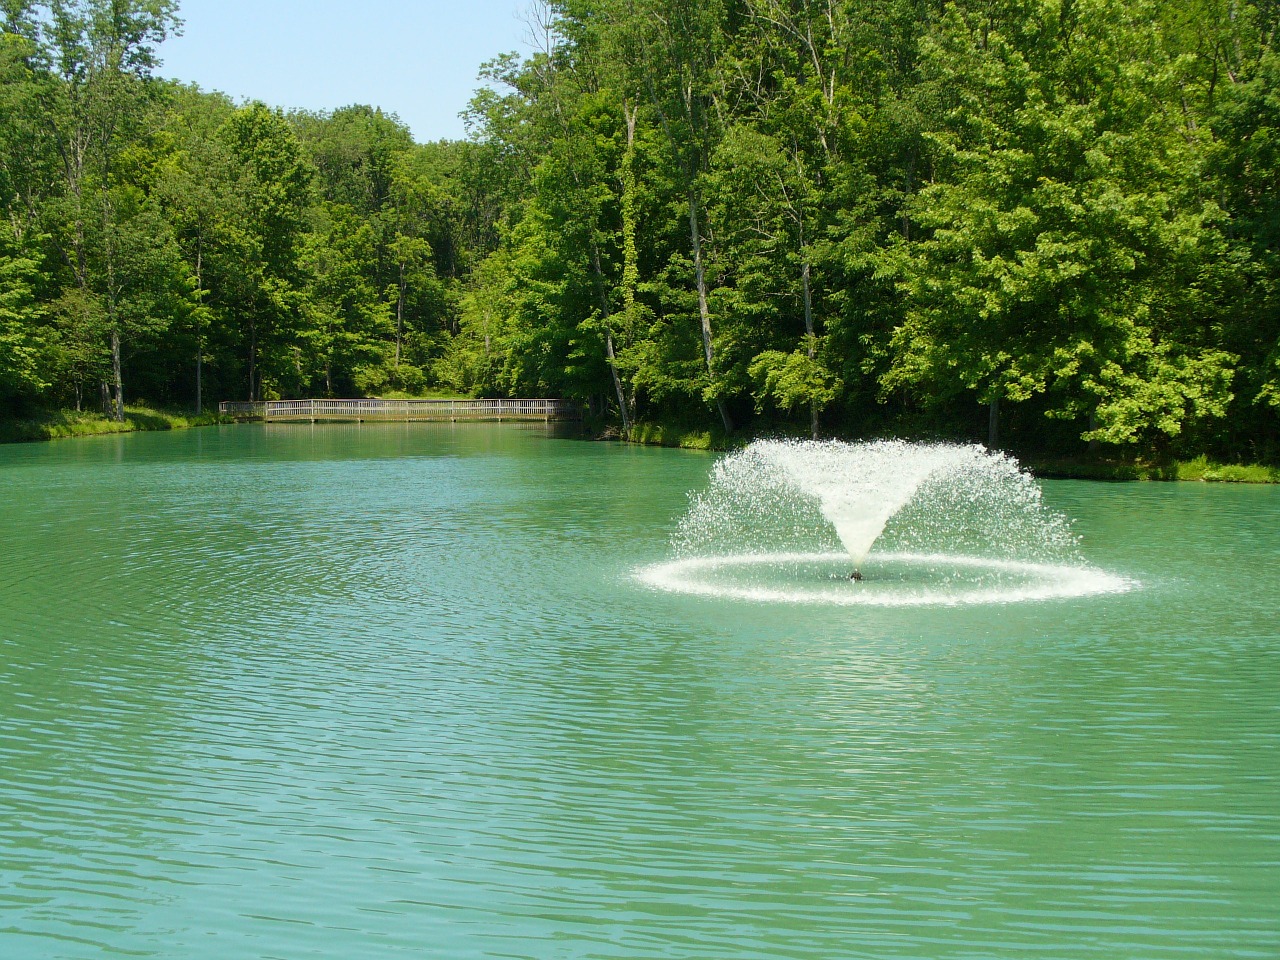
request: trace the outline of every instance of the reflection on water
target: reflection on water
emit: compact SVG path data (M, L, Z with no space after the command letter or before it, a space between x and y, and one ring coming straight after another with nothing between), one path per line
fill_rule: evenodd
M1280 595L1280 490L1046 483L1050 504L1073 517L1088 561L1142 587L1128 592L1021 604L871 607L746 602L651 590L631 574L667 558L669 534L712 462L706 456L550 439L540 428L394 425L245 427L0 449L0 957L32 957L886 957L1262 957L1280 954L1280 663L1275 596Z

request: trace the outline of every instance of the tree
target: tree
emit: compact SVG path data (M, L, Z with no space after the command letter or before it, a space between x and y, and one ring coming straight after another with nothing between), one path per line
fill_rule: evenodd
M382 366L390 318L387 306L373 282L376 247L374 227L343 204L324 205L316 214L317 223L309 235L301 258L309 276L303 310L307 325L303 337L314 373L322 377L325 396L335 397L335 387L363 389L362 374L370 368Z
M437 275L431 237L440 237L442 248L455 249L455 239L446 228L452 208L451 199L423 166L421 153L408 151L397 156L391 175L391 185L387 205L381 217L384 257L389 269L380 276L385 291L384 300L393 306L395 321L394 351L387 382L401 390L420 390L426 383L425 367L434 356L434 347L426 348L448 324L451 305L448 289Z
M726 432L734 428L718 373L714 332L708 294L704 202L701 179L714 147L721 110L717 97L716 58L725 38L720 26L725 12L720 2L702 3L691 0L640 0L636 2L604 4L606 17L615 34L614 45L625 53L627 99L643 99L657 116L685 196L689 242L706 379L703 395L714 404Z
M40 371L38 337L41 312L34 299L33 282L40 265L28 252L22 250L7 223L0 223L0 404L10 404L20 398L33 396L48 386Z
M159 162L156 189L185 267L185 311L194 359L194 404L197 414L203 411L205 366L211 336L224 342L229 339L227 301L234 302L241 284L236 283L249 252L243 225L247 217L246 203L240 193L239 172L229 149L217 132L233 110L223 98L187 90L175 95L165 128L174 146Z
M1223 251L1216 203L1195 198L1196 157L1167 104L1174 98L1161 65L1149 56L1154 42L1149 24L1119 2L1086 7L995 24L951 10L923 62L950 93L946 122L933 137L938 175L906 207L920 238L890 247L882 261L907 300L906 316L892 337L893 365L882 379L886 390L901 388L946 401L974 395L991 408L991 442L995 442L999 403L1041 399L1048 417L1078 421L1084 439L1123 443L1177 436L1191 420L1225 415L1235 357L1219 347L1211 331Z
M1280 412L1280 92L1280 54L1265 47L1220 98L1212 122L1217 138L1213 159L1214 172L1223 189L1223 202L1231 215L1234 252L1241 262L1244 279L1239 299L1244 309L1226 328L1228 348L1241 356L1241 387L1246 403L1242 434L1270 440L1271 450L1266 443L1250 444L1249 456L1273 455L1278 439L1276 414Z
M111 351L114 418L124 420L124 393L121 349L124 338L138 332L123 304L127 283L122 276L123 262L141 254L121 248L129 240L147 238L142 230L129 230L122 218L122 209L137 209L118 194L120 154L142 123L153 88L151 73L157 63L155 47L180 26L174 0L56 0L47 4L13 1L5 9L5 30L29 40L26 58L48 133L60 162L62 197L57 212L61 250L84 299L96 294L104 306Z
M238 320L247 328L247 395L250 401L271 395L288 383L299 384L302 376L295 340L301 318L302 269L299 260L310 197L312 175L296 136L281 112L272 110L261 103L252 103L236 111L221 128L220 135L240 172L240 190L247 212L246 229L250 255Z

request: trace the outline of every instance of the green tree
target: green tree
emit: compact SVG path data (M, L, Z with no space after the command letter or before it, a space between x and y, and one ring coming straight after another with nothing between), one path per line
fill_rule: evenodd
M142 208L120 192L121 155L146 119L155 86L149 77L157 62L154 48L179 26L174 0L58 0L45 4L13 1L5 7L5 30L28 41L26 62L49 138L59 159L62 201L54 207L61 250L84 300L94 294L104 306L111 353L114 417L123 421L122 341L145 330L152 318L143 318L128 308L139 300L129 292L124 263L147 257L145 251L126 249L125 243L151 240L143 229L132 229L123 217Z
M205 366L211 343L225 346L232 338L227 302L234 303L244 285L239 283L250 249L243 225L247 218L246 205L240 191L240 174L229 149L217 132L233 110L223 98L185 89L174 96L165 129L173 147L159 161L155 188L184 264L184 325L190 341L184 346L194 360L194 404L197 414L204 409Z
M1176 96L1157 54L1150 20L1130 4L1108 2L1077 8L1042 7L1036 16L993 21L952 9L927 47L923 69L950 93L943 122L932 136L936 178L906 205L921 236L888 249L883 262L907 299L906 316L893 337L894 364L882 379L886 389L916 390L936 401L975 396L992 408L990 441L995 443L998 403L1040 400L1047 416L1077 421L1085 439L1122 443L1176 436L1193 420L1223 416L1230 398L1233 358L1212 336L1223 249L1217 204L1195 197L1198 152L1169 108Z
M39 262L20 247L8 223L0 223L0 405L12 404L15 400L36 395L48 386L40 370L38 336L41 312L34 298L33 282L39 271Z
M236 319L246 331L247 395L250 400L276 395L290 384L300 386L303 375L297 338L301 323L302 283L301 250L311 198L312 169L306 161L295 133L281 112L253 102L235 112L221 128L220 136L240 172L240 193L247 212L246 225L249 271L242 279L243 299Z
M1280 397L1280 54L1265 48L1219 99L1212 123L1218 138L1213 159L1217 180L1222 184L1224 203L1233 217L1232 229L1236 255L1242 259L1245 281L1239 298L1240 312L1226 327L1228 349L1241 355L1241 387L1246 405L1241 417L1244 434L1270 438L1271 450L1260 444L1247 452L1251 455L1275 455Z
M391 320L387 306L372 281L376 247L375 229L347 206L326 204L316 212L317 223L308 235L302 261L309 275L304 310L307 325L303 337L310 360L323 382L325 396L335 397L335 388L364 390L369 369L381 367L385 361L385 348Z

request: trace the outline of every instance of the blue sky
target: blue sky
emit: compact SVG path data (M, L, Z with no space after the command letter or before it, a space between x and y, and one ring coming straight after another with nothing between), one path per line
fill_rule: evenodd
M528 0L305 0L182 0L183 36L168 40L159 51L164 64L159 73L240 99L251 98L286 108L327 109L363 102L397 114L419 141L462 137L465 128L458 116L477 86L478 65L504 51L527 51L528 29L522 19Z

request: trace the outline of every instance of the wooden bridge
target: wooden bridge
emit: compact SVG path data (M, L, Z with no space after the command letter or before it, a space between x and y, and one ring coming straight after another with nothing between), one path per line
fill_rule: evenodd
M357 400L318 399L247 402L221 402L218 411L224 415L246 420L315 422L320 421L467 421L540 420L544 421L581 420L582 405L570 401L553 399L456 399L394 400L361 399Z

